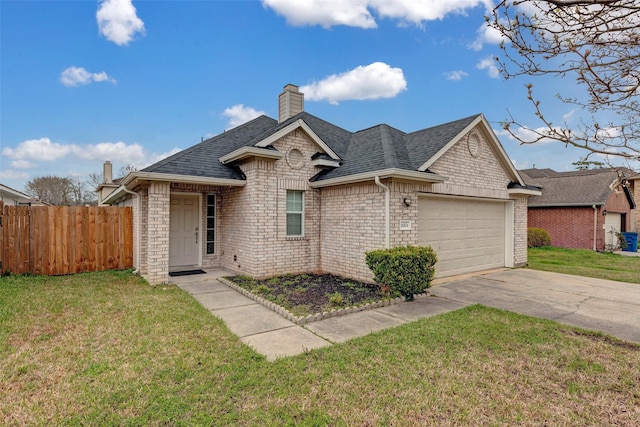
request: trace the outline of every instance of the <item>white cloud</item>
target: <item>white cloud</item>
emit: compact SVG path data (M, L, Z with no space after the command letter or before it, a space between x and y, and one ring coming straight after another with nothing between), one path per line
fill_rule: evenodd
M530 164L529 160L527 160L519 161L511 157L510 158L510 159L515 168L519 170L524 169L528 169Z
M452 13L464 14L467 10L483 5L488 11L493 5L491 0L262 0L263 5L271 8L285 17L290 24L299 26L308 25L320 25L327 28L337 25L343 25L361 28L376 28L377 24L373 15L374 14L381 18L387 18L399 20L402 24L411 23L419 26L424 21L439 20Z
M250 107L246 107L242 104L238 104L226 109L222 114L225 117L229 118L226 130L233 128L249 121L255 118L265 114L263 111L259 111L254 109Z
M562 118L563 122L567 122L571 120L573 117L576 111L575 109L572 110L562 116Z
M329 28L336 25L344 25L362 28L376 28L377 24L367 8L367 1L322 0L263 0L263 5L271 8L284 17L291 24L296 26L315 25L320 25L325 28Z
M496 79L500 77L500 72L497 67L495 59L491 57L487 57L479 62L476 66L477 68L482 70L486 69L490 77Z
M359 66L352 70L339 74L335 74L301 87L300 91L305 94L305 99L313 101L327 100L333 104L346 100L364 100L394 97L407 89L407 83L402 69L393 67L381 62L377 62L364 66Z
M444 73L446 79L449 80L457 81L462 79L470 75L466 72L461 70L454 70L456 71L452 71Z
M507 40L498 30L492 27L485 23L477 31L477 38L469 47L474 50L478 51L482 49L482 48L485 43L492 44L499 44L502 42Z
M544 137L538 141L535 140L542 135L549 135L550 132L548 128L544 127L540 127L535 129L531 128L510 126L510 130L515 134L515 137L508 131L504 129L494 130L495 134L500 137L505 137L509 140L531 142L536 141L535 144L544 144L556 141L556 140ZM561 128L555 128L560 132Z
M25 172L19 172L9 169L5 170L0 170L0 179L7 180L24 180L28 179L29 175Z
M109 159L114 161L127 162L139 162L145 160L145 152L142 146L138 144L127 144L120 141L118 142L105 142L92 145L79 146L75 145L71 145L73 154L78 157L85 160L102 160Z
M15 160L11 162L11 167L15 169L27 169L36 168L37 166L38 165L27 160Z
M132 163L139 169L143 168L151 165L170 156L182 151L182 150L178 148L174 148L170 150L170 151L158 154L151 154L144 162L136 163Z
M423 21L439 20L452 13L465 14L467 10L483 5L487 11L493 7L491 0L369 0L368 3L377 13L380 17L387 18L398 19L419 25Z
M53 142L48 138L35 139L23 141L14 148L6 147L1 151L3 155L13 160L12 167L16 168L29 166L36 167L36 162L52 162L70 158L88 161L101 161L108 160L130 164L140 167L149 165L180 150L176 148L166 153L158 154L148 152L139 144L127 144L121 141L117 142L105 142L91 145L63 144Z
M69 145L65 145L52 142L49 138L41 138L39 139L27 140L20 143L15 149L8 147L3 148L2 153L3 155L15 160L41 160L54 161L62 158L68 155L71 149Z
M116 83L116 80L108 76L106 72L92 73L83 68L73 66L66 69L61 73L60 80L62 84L68 87L80 86L81 85L86 85L93 82L100 82L107 81L112 83Z
M96 14L97 23L100 33L108 39L120 46L125 45L131 42L136 33L144 34L144 22L136 15L136 9L133 5L131 0L103 0Z

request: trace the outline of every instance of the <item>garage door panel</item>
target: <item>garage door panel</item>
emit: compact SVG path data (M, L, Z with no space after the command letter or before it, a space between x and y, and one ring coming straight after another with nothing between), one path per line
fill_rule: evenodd
M439 260L436 266L436 277L441 277L503 266L505 262L505 215L506 203L493 201L447 198L425 197L419 199L418 236L418 244L431 246L436 250Z

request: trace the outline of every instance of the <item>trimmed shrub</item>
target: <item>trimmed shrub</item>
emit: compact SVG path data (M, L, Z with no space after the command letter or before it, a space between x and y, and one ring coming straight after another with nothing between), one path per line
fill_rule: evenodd
M545 230L541 228L529 227L527 235L527 241L528 247L536 247L551 246L551 239L549 233Z
M374 280L379 284L390 288L391 292L396 292L405 297L407 301L413 300L415 294L423 293L430 285L434 275L437 258L435 251L430 247L422 247L406 246L388 249L368 251L365 255L365 260L374 275Z

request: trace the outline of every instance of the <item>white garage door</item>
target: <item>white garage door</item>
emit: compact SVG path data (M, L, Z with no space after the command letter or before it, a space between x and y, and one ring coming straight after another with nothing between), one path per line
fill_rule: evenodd
M506 202L453 198L421 197L419 201L418 224L418 244L432 247L437 251L436 277L449 276L505 266L505 218Z

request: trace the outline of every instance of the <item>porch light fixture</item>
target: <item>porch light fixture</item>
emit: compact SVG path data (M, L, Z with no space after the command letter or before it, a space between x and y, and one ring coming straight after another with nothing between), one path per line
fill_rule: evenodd
M607 215L607 211L605 208L602 213L603 216L606 216Z
M404 205L408 207L412 206L411 205L411 199L407 197L406 196L403 200Z

